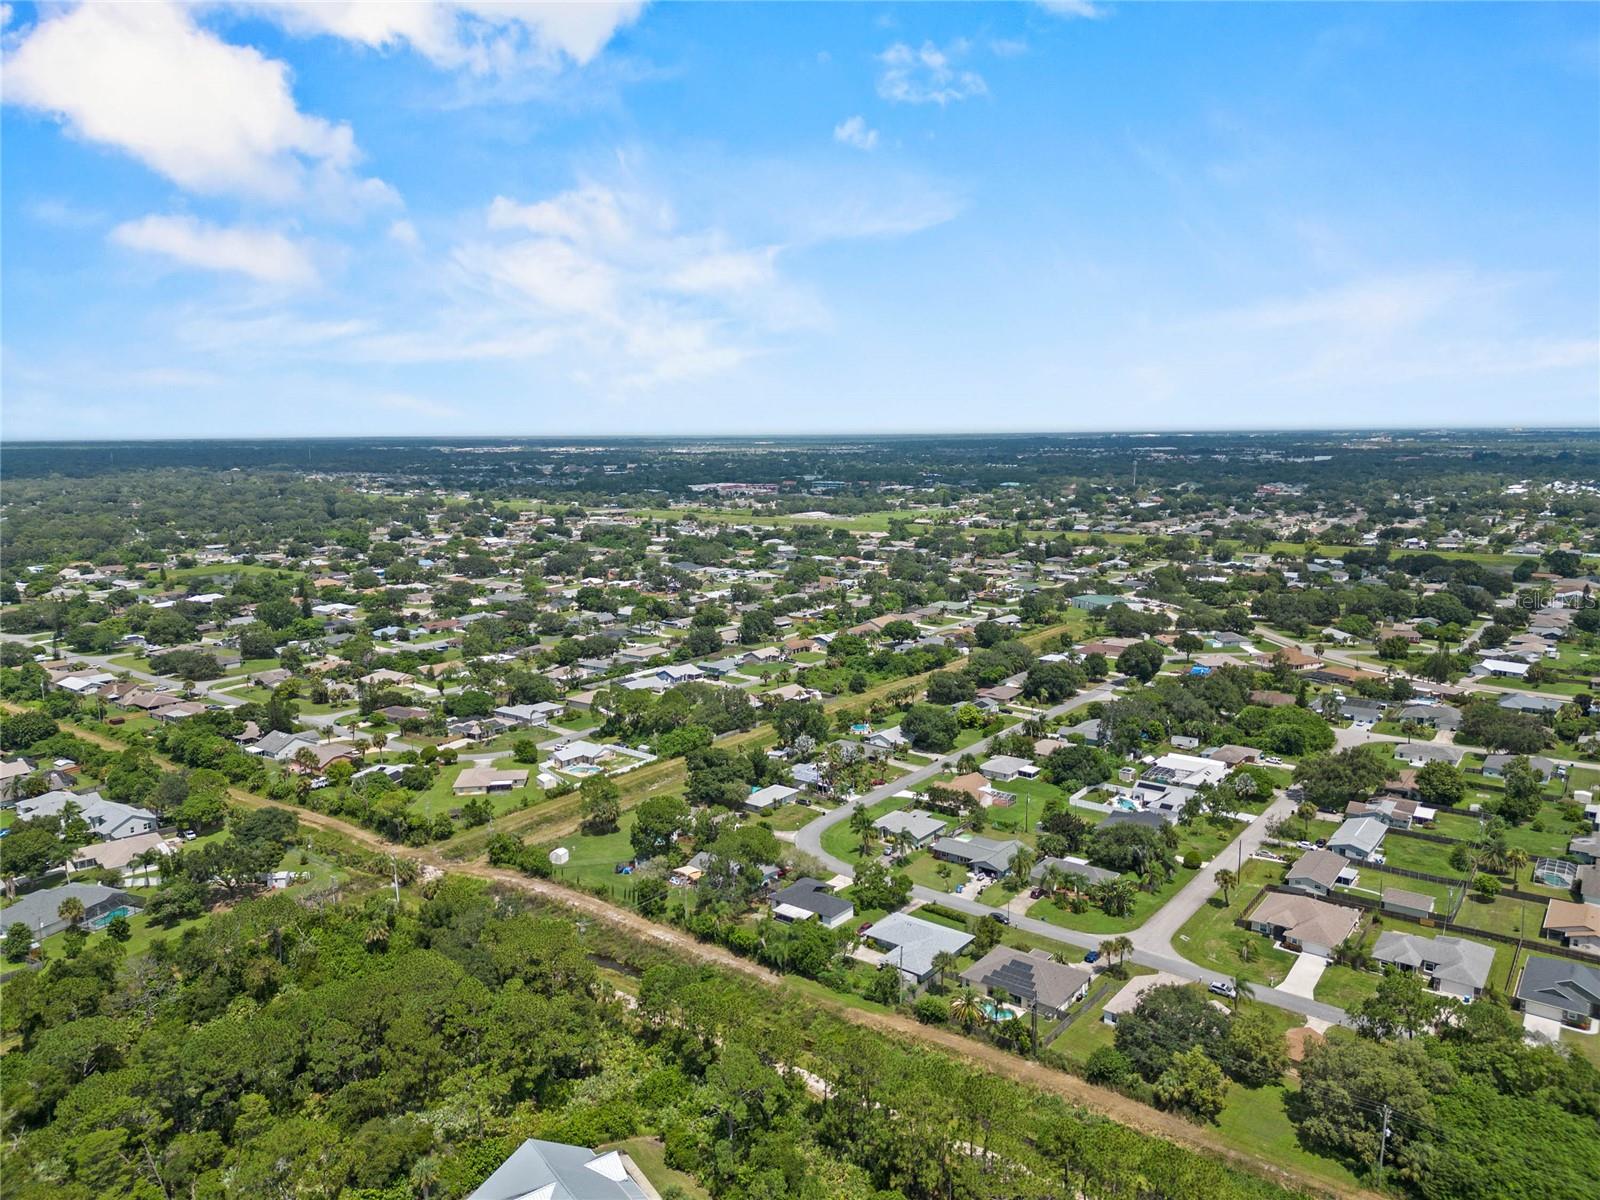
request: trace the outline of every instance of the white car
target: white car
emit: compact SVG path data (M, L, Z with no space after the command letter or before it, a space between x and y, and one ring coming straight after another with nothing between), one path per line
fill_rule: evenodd
M1237 990L1234 984L1224 981L1219 981L1208 984L1209 991L1220 996L1231 999L1237 997Z

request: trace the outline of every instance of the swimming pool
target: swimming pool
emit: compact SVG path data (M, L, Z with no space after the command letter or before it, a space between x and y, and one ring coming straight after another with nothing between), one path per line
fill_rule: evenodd
M990 1020L999 1021L1009 1019L1012 1015L1010 1010L990 999L984 998L979 1001L979 1007Z
M1139 807L1134 801L1125 797L1118 797L1115 801L1115 807L1121 810L1130 811L1138 811Z
M126 906L120 906L96 918L90 923L92 928L101 929L108 925L119 916L128 916L132 915L132 910Z

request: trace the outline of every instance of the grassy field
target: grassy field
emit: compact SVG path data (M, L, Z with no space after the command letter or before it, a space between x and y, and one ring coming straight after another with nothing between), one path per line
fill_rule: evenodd
M1264 936L1233 925L1265 884L1280 878L1278 867L1253 859L1244 868L1242 886L1234 891L1225 907L1220 893L1212 897L1184 925L1173 939L1175 949L1191 962L1230 976L1238 976L1250 982L1275 986L1286 976L1296 957L1280 949ZM1241 948L1249 943L1255 955L1248 963L1241 956Z
M1028 908L1027 915L1060 927L1093 934L1113 934L1126 932L1143 924L1197 873L1180 867L1170 880L1152 893L1136 892L1128 916L1112 917L1093 905L1081 913L1074 913L1048 898L1038 900Z
M1453 847L1423 839L1391 834L1384 839L1382 850L1387 864L1394 867L1464 880L1463 873L1452 867L1449 860ZM1406 887L1410 881L1403 878L1394 880L1394 886Z
M471 797L457 797L453 791L454 782L465 769L474 764L461 764L444 768L428 789L415 794L410 807L412 811L430 816L447 814L457 809ZM545 797L543 791L534 784L523 788L479 797L491 803L496 816L535 806Z
M1216 1131L1224 1140L1242 1152L1266 1159L1345 1187L1359 1186L1361 1181L1341 1164L1303 1149L1286 1111L1285 1102L1293 1084L1253 1089L1230 1085L1226 1104L1218 1119Z
M566 865L555 868L556 876L564 881L588 884L612 884L618 881L614 868L617 863L631 860L634 854L630 839L630 832L636 820L636 813L630 810L622 815L618 828L614 833L595 835L578 833L560 840L559 845L569 850L571 857Z

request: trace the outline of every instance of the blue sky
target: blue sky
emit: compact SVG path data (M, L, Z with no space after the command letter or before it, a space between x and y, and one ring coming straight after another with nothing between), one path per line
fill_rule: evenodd
M157 4L4 8L2 429L5 437L1053 430L1600 423L1600 5L556 5Z

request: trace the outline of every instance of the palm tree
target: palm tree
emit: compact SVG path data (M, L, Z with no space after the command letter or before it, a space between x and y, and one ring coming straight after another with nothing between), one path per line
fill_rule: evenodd
M1230 892L1240 884L1238 873L1230 869L1224 868L1217 871L1215 875L1215 881L1218 887L1222 890L1225 909L1230 903Z
M1099 943L1098 950L1101 957L1109 961L1117 954L1118 948L1117 944L1119 939L1114 937L1105 939Z
M1135 947L1130 937L1123 935L1118 935L1113 941L1119 964L1120 965L1125 956L1132 953Z
M430 1154L417 1160L410 1171L409 1182L418 1192L421 1200L430 1200L432 1189L438 1184L440 1172L437 1160Z
M85 908L82 900L74 896L70 896L60 902L57 910L59 918L65 921L71 926L76 927L82 920L85 914Z
M953 998L950 1005L951 1016L962 1028L969 1031L978 1023L983 1020L985 1016L977 995L970 987L966 987Z
M1527 851L1519 847L1515 847L1508 850L1504 856L1504 860L1514 882L1518 873L1525 867L1529 865L1530 857Z
M940 951L934 955L931 964L938 973L939 988L943 989L947 973L954 971L959 964L959 959L957 955L948 951Z
M1253 985L1241 975L1234 975L1231 981L1234 990L1234 994L1230 1003L1233 1010L1237 1011L1240 1004L1254 999Z

